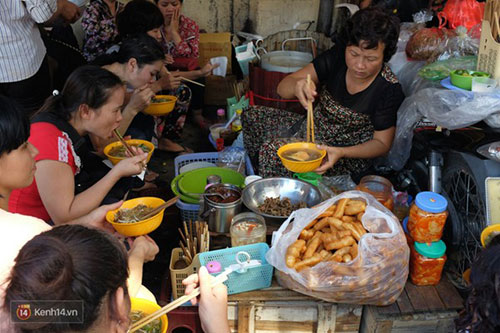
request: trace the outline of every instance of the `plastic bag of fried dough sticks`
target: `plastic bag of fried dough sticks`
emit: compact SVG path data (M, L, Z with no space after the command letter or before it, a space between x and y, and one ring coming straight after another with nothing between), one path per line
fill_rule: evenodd
M407 280L408 273L409 249L401 225L396 217L372 196L361 191L348 191L330 199L313 208L296 210L273 235L272 246L266 255L266 260L277 269L276 276L279 284L286 288L330 302L381 305L393 304L401 293Z

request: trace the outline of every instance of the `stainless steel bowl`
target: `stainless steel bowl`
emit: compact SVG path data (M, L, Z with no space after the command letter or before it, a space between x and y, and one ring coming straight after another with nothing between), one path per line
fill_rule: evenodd
M314 185L297 179L287 178L267 178L252 182L243 190L242 199L245 206L253 212L262 216L266 219L266 223L271 224L281 224L289 216L274 216L262 213L259 211L258 206L264 203L265 199L268 197L280 197L280 200L287 196L293 204L303 201L306 202L307 206L311 207L321 202L321 195L319 190Z

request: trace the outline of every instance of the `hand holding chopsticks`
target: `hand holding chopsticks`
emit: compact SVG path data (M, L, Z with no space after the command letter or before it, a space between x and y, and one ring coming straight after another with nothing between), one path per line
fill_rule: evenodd
M129 144L126 141L123 137L116 128L113 132L115 136L122 144L126 149L130 155L131 156L136 156L136 155ZM142 161L141 163L144 169L148 166L147 165L145 161Z
M189 295L185 295L177 299L158 310L151 314L143 318L134 324L129 328L128 332L134 332L154 320L158 318L180 306L190 300L197 297L200 293L200 286L194 290ZM210 286L212 288L222 283L227 280L230 271L225 271L220 274L215 278L211 280ZM222 328L223 323L219 323L219 321L215 320L216 324L221 325Z

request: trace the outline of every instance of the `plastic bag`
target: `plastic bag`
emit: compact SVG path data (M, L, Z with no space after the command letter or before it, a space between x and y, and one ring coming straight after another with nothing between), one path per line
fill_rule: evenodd
M447 29L429 28L425 28L419 30L413 34L408 42L405 50L408 57L414 60L421 60L431 62L436 60L445 50L448 39L449 39L455 36L455 32Z
M330 190L334 192L335 194L336 195L346 191L353 190L356 188L356 184L353 181L350 175L341 175L337 176L327 177L323 177L320 181L322 184L330 188Z
M226 147L223 151L219 152L219 156L217 166L229 168L237 171L245 175L246 166L245 161L245 157L246 151L243 149L235 147Z
M331 302L363 304L386 305L395 302L404 288L408 274L409 249L401 226L396 217L372 196L366 193L358 191L349 191L323 202L320 206L310 209L301 209L294 212L273 235L272 246L266 255L266 260L277 269L276 275L280 285L298 292ZM362 236L358 244L358 254L350 263L338 263L334 261L321 262L314 266L303 270L299 272L286 266L285 257L288 247L297 240L300 233L308 224L341 198L358 198L367 202L367 207L362 219L363 226L370 232Z
M446 40L446 44L443 53L438 56L438 60L444 60L455 57L459 57L472 55L476 55L478 54L480 39L480 26L476 24L468 33L466 28L462 26L456 27L455 32L456 36L453 37Z
M404 166L409 157L412 144L413 130L418 122L423 118L442 127L452 130L472 125L482 120L492 127L500 127L500 93L498 90L492 93L477 93L459 90L452 90L431 88L427 88L419 91L405 99L399 109L394 142L388 155L386 162L388 166L395 170L401 170Z
M476 0L448 0L445 5L442 11L438 12L437 16L439 20L439 28L444 28L447 24L449 28L454 29L460 26L464 26L467 30L476 25L481 23L483 16L485 4L477 2Z
M421 68L418 72L418 76L432 81L436 81L444 79L449 76L451 71L458 69L475 70L477 62L477 56L465 56L461 57L452 58L445 60L437 61L426 65Z

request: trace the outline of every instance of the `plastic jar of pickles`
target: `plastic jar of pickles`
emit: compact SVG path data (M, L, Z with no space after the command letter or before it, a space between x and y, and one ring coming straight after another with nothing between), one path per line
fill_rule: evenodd
M447 208L447 201L444 197L437 193L431 192L421 192L417 194L415 201L410 208L408 225L408 229L412 238L417 242L427 243L430 242L436 242L440 240L442 236L445 223L448 215Z
M359 184L357 187L358 190L368 193L372 195L383 205L387 208L392 211L394 208L394 201L392 191L392 183L387 179L383 177L379 176L370 175L362 177Z
M410 268L410 277L413 284L418 285L437 285L441 278L443 268L447 258L445 254L446 250L446 245L441 239L440 241L431 243L423 243L415 242L413 247L411 247Z
M266 229L265 219L261 216L251 212L241 213L233 217L230 228L231 244L232 247L263 242L266 242Z

